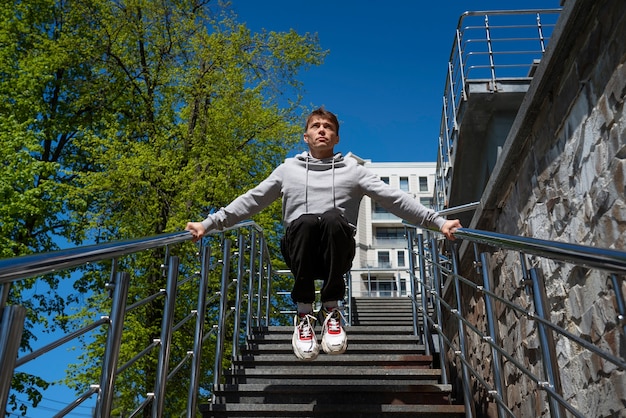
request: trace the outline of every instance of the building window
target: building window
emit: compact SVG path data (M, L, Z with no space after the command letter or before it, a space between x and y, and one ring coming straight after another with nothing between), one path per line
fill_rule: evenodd
M396 278L392 276L379 277L371 276L368 281L367 292L367 296L382 297L388 297L407 296L407 283L405 278Z
M376 202L374 200L372 203L372 219L377 220L393 220L400 219L388 211L383 207Z
M405 232L404 227L399 228L395 227L380 227L375 229L375 239L374 244L378 246L396 247L401 246L405 247L406 243Z
M420 197L420 203L424 206L429 207L427 208L432 208L432 200L434 200L430 197Z
M404 267L405 265L405 253L403 250L399 250L397 253L397 263L398 267Z
M388 251L379 251L378 254L378 268L391 268L390 257L390 255Z
M395 293L396 283L392 281L389 281L385 282L378 282L377 285L377 296L380 297L390 297L394 295Z
M427 192L428 190L428 178L426 177L419 177L419 188L420 192Z
M373 212L377 214L389 213L386 209L376 202L374 200L373 205Z
M406 192L409 192L409 178L407 177L401 177L399 178L400 184L400 189Z
M406 279L402 278L400 278L400 295L402 296L406 296L407 294L407 292Z
M385 177L381 177L381 181L382 181L388 185L389 185L389 177L383 176Z

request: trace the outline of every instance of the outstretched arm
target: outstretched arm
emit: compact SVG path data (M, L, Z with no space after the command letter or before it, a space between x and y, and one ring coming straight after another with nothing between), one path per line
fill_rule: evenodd
M446 237L447 238L451 240L455 240L455 238L454 234L458 228L462 228L462 226L459 220L458 219L454 219L452 220L446 220L446 222L442 225L440 229L441 231Z

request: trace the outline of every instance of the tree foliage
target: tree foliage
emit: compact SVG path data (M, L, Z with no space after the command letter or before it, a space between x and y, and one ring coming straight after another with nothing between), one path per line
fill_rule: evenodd
M182 229L187 221L201 219L210 209L222 206L269 174L301 136L301 109L298 72L322 62L325 52L320 49L315 35L292 32L249 31L224 4L201 0L34 0L6 2L0 10L0 105L0 192L4 202L0 209L1 257L8 257L56 249L59 238L77 244L153 235ZM25 302L21 292L32 287L32 280L12 286L10 300L61 319L63 327L68 319L64 308L77 294L58 295L59 276L48 278L50 292ZM107 298L102 296L108 273L104 267L90 267L75 284L76 293L86 294L84 309L71 320L83 321L106 311ZM133 266L133 298L143 297L163 287L163 276L158 266L164 261L162 252L154 251L123 262ZM141 319L131 317L138 347L151 341L159 330L146 326L145 318L157 320L163 308L156 303L145 306ZM92 382L97 351L85 351L84 363L69 374L79 391ZM127 391L121 390L118 404L125 407L135 401L131 391L146 393L145 373L149 366L126 379ZM278 230L280 221L279 205L274 205L256 219L268 231ZM29 328L45 317L29 316ZM31 333L25 333L24 349L29 348ZM91 349L101 342L97 336ZM35 385L22 378L23 385Z

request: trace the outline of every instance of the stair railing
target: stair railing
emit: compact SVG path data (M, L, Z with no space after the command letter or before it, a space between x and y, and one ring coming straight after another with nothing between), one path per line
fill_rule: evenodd
M556 359L555 344L565 340L577 346L576 350L585 350L592 356L609 363L617 370L626 372L626 358L597 345L587 339L552 321L542 271L539 267L527 268L527 256L562 262L605 273L609 275L616 308L617 340L626 336L626 306L622 289L626 266L626 252L609 249L461 228L456 233L457 241L453 243L444 240L437 230L418 234L409 226L407 236L410 253L418 260L411 260L410 266L414 289L421 289L421 301L414 295L414 304L421 303L418 310L420 314L428 313L431 307L435 315L422 315L424 323L415 325L416 330L420 329L419 339L426 343L426 350L434 348L432 332L436 334L439 344L440 362L444 376L452 359L459 365L467 416L475 416L476 387L481 388L487 399L495 401L499 417L517 415L508 404L503 374L503 361L507 364L508 374L515 373L526 378L533 384L536 393L545 392L551 417L561 417L568 413L576 417L585 417L563 394L560 372ZM498 334L498 328L513 326L500 321L504 308L534 324L542 372L534 371L505 346ZM479 249L485 246L500 255L499 260L509 260L502 253L517 253L523 279L521 285L532 298L532 306L523 306L522 302L508 297L492 287L494 281L489 263L491 253ZM491 356L483 361L491 365L490 374L473 365L469 354L470 349L479 350L472 343L486 343ZM463 301L472 296L476 304L483 303L485 320L479 324L471 321ZM469 242L468 247L474 251L473 267L462 272L459 266L460 240ZM497 303L499 307L499 317L493 305Z
M196 417L200 385L210 387L204 376L214 375L214 384L219 382L224 361L226 326L233 327L233 355L237 355L238 342L246 338L240 324L245 323L245 332L269 322L269 300L272 272L267 245L261 229L254 222L246 221L219 233L211 233L200 247L200 271L179 279L181 269L179 256L171 255L171 250L193 238L187 231L164 234L152 237L94 245L0 260L0 387L0 410L5 412L10 394L12 378L16 369L41 356L100 327L108 327L99 381L57 413L54 417L63 417L90 398L97 396L94 417L110 417L113 406L116 378L134 363L149 353L158 350L157 366L153 392L145 393L142 403L128 416L137 416L149 408L153 417L163 417L167 383L188 363L190 372L186 417ZM24 328L26 309L22 306L8 304L11 284L20 280L76 268L111 260L110 279L106 286L112 301L110 312L93 322L69 333L30 353L20 356L19 344ZM118 365L126 313L159 298L163 299L163 314L160 337L124 364ZM118 271L118 260L123 257L158 248L164 249L165 262L161 267L166 277L166 286L158 292L127 306L129 290L134 284L128 272ZM188 283L195 286L198 307L182 319L174 317L175 307L185 298L176 296L180 287ZM172 337L189 321L194 331L192 347L172 347ZM201 370L202 353L207 351L208 338L216 339L215 370ZM221 289L210 296L209 278L221 271ZM206 332L204 326L214 320L209 313L209 309L218 311L218 321ZM222 248L222 259L217 262L211 255L211 247ZM231 249L231 234L236 234L238 246L234 253ZM178 364L171 364L172 350L177 350ZM233 308L229 307L232 287L236 287ZM237 263L236 271L231 274L231 262L234 257ZM245 315L241 315L243 303L247 305Z

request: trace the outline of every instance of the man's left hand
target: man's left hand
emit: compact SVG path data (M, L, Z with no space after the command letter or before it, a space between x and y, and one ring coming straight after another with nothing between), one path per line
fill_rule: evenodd
M441 228L441 232L445 235L447 239L451 240L455 240L456 239L454 235L454 234L458 228L462 228L462 226L459 220L460 219L454 219L452 220L446 220L446 221Z

